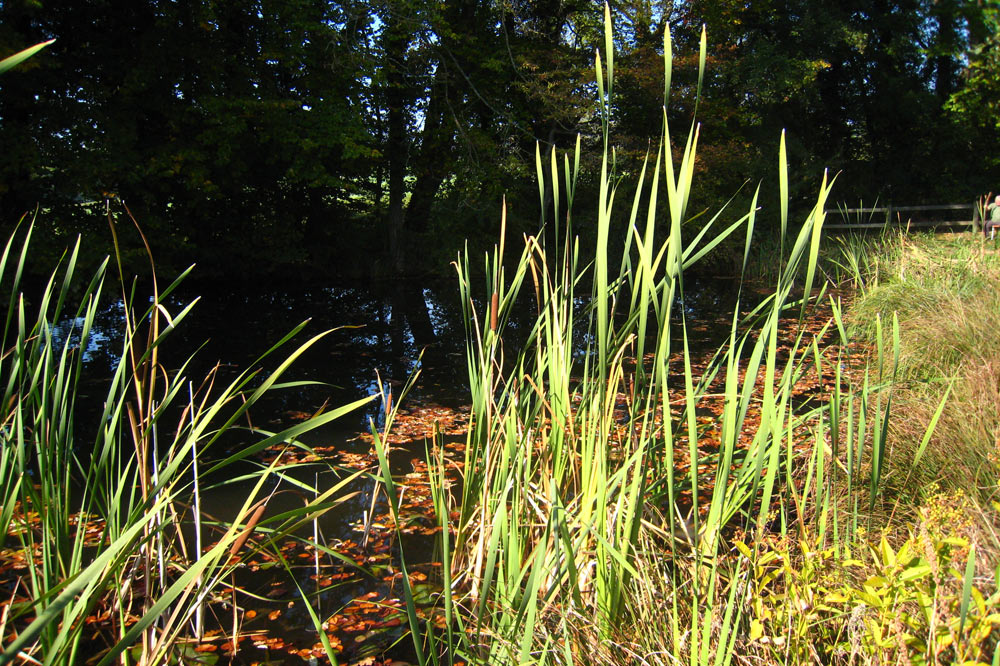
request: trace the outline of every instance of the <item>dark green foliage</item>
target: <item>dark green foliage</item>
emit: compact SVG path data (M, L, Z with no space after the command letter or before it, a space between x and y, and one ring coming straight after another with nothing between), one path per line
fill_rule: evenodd
M374 150L363 118L357 111L361 69L345 67L354 52L346 9L324 2L224 3L194 2L176 3L152 1L74 3L58 6L7 2L0 11L3 32L0 43L11 45L40 36L58 37L56 43L29 68L10 73L3 82L0 138L8 158L0 169L0 209L7 224L38 204L54 213L43 217L58 235L107 229L94 208L80 203L122 198L142 221L162 252L180 263L201 259L210 269L231 268L265 256L282 267L303 261L309 241L325 232L324 223L348 216L354 193L366 177Z
M693 16L705 21L720 55L709 83L708 98L727 112L706 113L722 126L709 131L727 133L737 154L746 144L756 146L769 166L769 144L775 143L782 128L788 131L790 160L808 167L800 170L809 180L792 186L792 191L810 192L822 168L840 174L834 198L841 201L876 200L915 203L941 203L974 199L982 190L995 189L996 170L989 171L980 156L989 149L981 134L944 112L944 104L964 83L960 73L963 55L972 47L985 9L968 2L916 0L853 0L836 4L795 0L759 0L751 3L693 2ZM747 170L750 175L763 172L760 168Z
M197 260L202 276L273 276L443 270L461 240L494 237L501 197L507 194L512 224L534 231L538 221L532 164L535 147L569 149L581 133L585 148L598 145L600 134L590 73L602 30L598 3L558 0L542 2L262 0L246 3L98 0L81 4L16 0L0 4L0 57L54 36L55 44L6 75L0 86L0 217L7 226L40 205L40 232L62 237L84 232L110 241L103 215L105 201L123 200L144 225L161 261L179 267ZM842 172L833 199L916 203L966 200L1000 187L993 146L997 100L995 12L991 4L939 0L854 0L844 3L773 0L667 3L627 0L615 4L617 63L615 173L634 173L662 119L662 36L668 26L680 52L694 54L702 23L707 25L712 54L701 105L701 189L692 194L692 212L716 208L744 183L770 171L778 136L786 128L790 160L802 180L791 183L791 204L806 203L823 168ZM668 116L685 124L694 112L695 59L675 61ZM580 188L592 187L598 167L584 163ZM765 189L760 198L766 209L778 196ZM593 224L579 219L578 230L585 240Z

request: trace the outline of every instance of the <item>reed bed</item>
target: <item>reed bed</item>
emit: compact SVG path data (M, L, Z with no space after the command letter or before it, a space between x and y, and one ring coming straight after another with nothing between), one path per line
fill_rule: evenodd
M536 154L540 202L553 202L541 233L514 241L506 236L503 216L499 243L485 258L485 279L478 283L466 252L455 263L467 326L467 363L473 409L463 462L451 465L435 448L428 456L441 536L444 633L412 619L413 647L421 663L535 664L618 663L650 664L975 662L994 656L995 582L975 577L979 545L955 517L968 509L961 498L938 494L911 523L882 523L896 512L885 479L924 457L941 412L937 409L913 437L910 460L900 458L889 437L898 403L902 326L891 312L872 318L870 336L854 340L840 300L828 294L819 266L825 205L833 183L823 176L812 211L796 226L789 220L787 166L783 136L778 155L780 262L769 298L751 308L733 310L726 343L709 361L697 358L690 348L685 310L684 271L726 239L742 233L746 268L758 209L756 195L748 211L702 215L693 242L684 245L700 130L694 119L675 154L665 112L658 148L645 161L632 202L618 201L611 140L614 76L612 28L606 11L606 45L594 61L604 136L595 254L583 257L573 231L579 152ZM526 344L504 345L513 304L527 300L538 312ZM855 246L844 250L842 269L867 280L871 256ZM669 101L672 48L665 30L665 108ZM626 234L610 233L619 207L628 210ZM702 33L698 95L704 73L707 41ZM668 220L656 216L660 197L665 197Z
M32 234L31 225L11 237L0 257L0 279L9 291L0 362L3 391L0 438L0 547L25 559L0 615L1 663L61 664L98 663L162 664L195 659L194 647L205 631L207 610L244 555L263 546L247 540L255 530L278 542L344 498L351 476L316 491L301 509L267 516L267 502L279 482L297 483L281 460L240 473L252 486L231 522L209 526L202 521L198 504L199 491L234 474L229 469L271 446L302 446L297 437L373 399L367 398L322 414L276 434L246 426L249 410L270 392L296 386L281 379L296 358L325 337L322 333L291 350L268 376L249 370L223 382L215 369L196 381L187 377L190 359L174 371L161 365L159 352L195 304L172 310L168 298L184 275L161 291L154 280L151 298L122 280L124 344L103 401L103 410L93 433L76 422L85 358L107 278L107 261L81 283L77 263L79 241L39 294L25 294L21 283ZM240 427L253 442L231 452L219 449L219 440ZM304 322L264 355L273 356L301 330ZM60 338L55 331L59 322L70 322L71 330ZM241 609L229 606L234 626L239 624Z

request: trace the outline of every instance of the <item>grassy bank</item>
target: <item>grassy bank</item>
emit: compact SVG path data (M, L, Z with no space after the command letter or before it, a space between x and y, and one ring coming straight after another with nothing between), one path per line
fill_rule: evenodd
M998 497L1000 425L1000 353L997 346L1000 329L1000 254L996 245L977 234L961 234L897 236L884 244L877 262L869 261L869 270L851 310L851 322L858 336L870 341L877 334L870 322L896 314L900 323L900 354L896 394L901 418L896 420L891 432L895 461L888 481L905 504L920 505L931 488L961 493L980 508L972 514L979 526L984 547L988 546L993 564L996 558L995 513L990 507ZM935 417L944 394L949 396L940 412L935 430L923 450L916 431Z

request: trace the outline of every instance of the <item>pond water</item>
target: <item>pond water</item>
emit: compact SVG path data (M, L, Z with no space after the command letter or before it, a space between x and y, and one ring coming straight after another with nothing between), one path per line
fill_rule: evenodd
M328 329L336 329L299 359L286 379L310 379L323 384L276 392L253 411L254 424L274 431L303 419L325 405L338 406L378 392L378 377L396 393L418 367L421 377L402 406L460 415L467 396L465 333L457 286L452 282L398 281L359 285L231 290L189 287L172 296L166 307L173 315L197 296L195 309L171 335L160 359L168 369L178 367L193 353L197 359L188 375L196 381L217 362L224 380L253 365L260 354L304 319L311 320L298 341ZM386 606L401 597L396 558L399 545L382 533L363 546L365 520L386 510L383 502L373 501L374 480L364 476L346 490L357 494L322 518L315 527L322 543L360 562L359 569L344 568L329 556L289 543L287 552L300 585L313 596L313 607L321 618L345 618L337 624L347 660L383 651L403 635L399 614ZM235 582L256 618L244 621L243 632L267 634L272 642L242 643L241 650L249 661L303 663L295 651L316 643L311 621L295 589L281 582L280 567L259 557L241 568ZM735 284L722 280L688 280L685 305L695 344L714 347L727 334L736 294ZM382 424L383 405L375 400L365 408L302 437L306 443L328 453L332 464L349 468L345 460L362 460L361 467L372 462L370 440L358 436ZM109 304L102 313L86 353L92 397L101 395L102 378L114 367L122 346L121 302ZM205 494L201 511L206 517L232 520L250 487L245 484L224 484ZM433 585L433 536L419 524L403 543L408 563ZM390 461L397 475L414 472L414 461L425 457L425 439L416 437L394 448ZM290 486L279 489L268 506L268 513L302 506L309 498ZM302 471L302 481L325 488L336 481L336 472L324 464ZM533 324L529 306L516 313L509 327L514 338ZM238 436L227 445L235 447L246 441ZM407 640L398 649L405 659ZM355 621L367 613L366 622Z
M284 392L271 398L269 419L314 411L325 403L335 407L376 392L379 376L386 385L399 388L418 367L422 375L411 397L455 407L466 400L465 332L457 286L451 281L416 282L402 281L326 287L225 290L205 287L185 287L171 295L166 308L174 315L195 299L199 300L187 318L172 332L160 355L166 367L178 366L193 355L196 361L187 375L193 380L219 362L226 377L253 366L261 354L299 323L310 321L286 352L313 335L330 329L331 333L296 361L287 378L316 380L325 386ZM736 299L736 284L724 279L687 279L686 311L692 345L715 346L729 331L717 326L720 319L727 327ZM109 304L99 315L84 357L95 386L99 386L103 369L110 373L119 359L122 343L122 306L120 301ZM369 418L379 419L382 406L373 404L368 409L341 420L336 427L343 434L367 430ZM527 303L514 314L507 329L509 338L525 334L533 323L531 305ZM477 311L485 310L484 303L477 303Z

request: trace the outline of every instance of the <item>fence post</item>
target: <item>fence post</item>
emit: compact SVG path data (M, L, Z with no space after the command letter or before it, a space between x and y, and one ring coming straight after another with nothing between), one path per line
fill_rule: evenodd
M978 201L974 201L972 205L972 225L973 231L977 233L982 230L982 219L980 213L980 206Z

